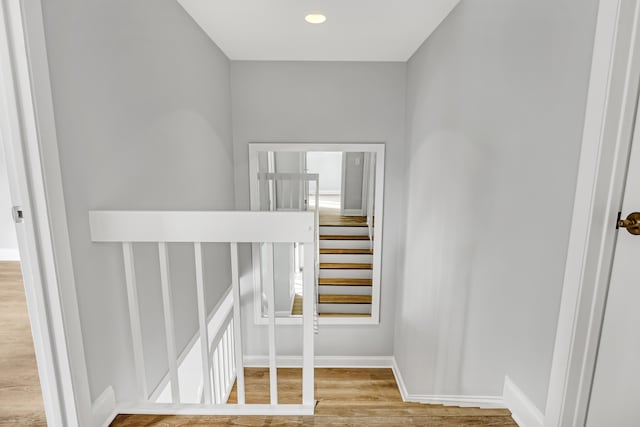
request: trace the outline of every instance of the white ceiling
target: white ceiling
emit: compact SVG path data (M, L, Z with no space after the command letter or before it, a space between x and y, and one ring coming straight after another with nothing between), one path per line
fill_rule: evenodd
M407 61L420 45L437 27L460 0L177 0L231 60L361 61ZM328 18L324 24L314 25L305 22L304 17L309 13L322 13Z

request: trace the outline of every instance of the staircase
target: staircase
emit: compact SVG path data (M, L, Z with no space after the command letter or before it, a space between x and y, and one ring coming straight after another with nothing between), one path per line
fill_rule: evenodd
M369 237L369 232L365 217L342 217L337 222L335 218L324 218L320 215L320 265L318 310L321 317L371 317L373 257L372 243Z

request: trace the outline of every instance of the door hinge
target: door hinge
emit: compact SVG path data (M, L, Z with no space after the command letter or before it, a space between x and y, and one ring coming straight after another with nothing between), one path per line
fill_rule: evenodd
M15 223L23 223L24 221L24 212L21 206L14 206L12 209L12 215Z

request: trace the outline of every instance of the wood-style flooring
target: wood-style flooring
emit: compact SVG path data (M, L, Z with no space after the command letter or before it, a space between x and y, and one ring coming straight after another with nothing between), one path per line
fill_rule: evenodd
M283 426L407 426L455 427L472 426L517 427L508 410L449 407L438 405L426 405L402 402L392 371L388 369L316 369L315 392L317 404L314 416L275 417L259 416L240 417L128 415L119 415L111 425L116 427L167 426ZM246 403L269 403L269 374L266 368L246 368L245 373ZM278 394L280 403L301 403L301 369L278 369ZM235 386L228 403L236 402Z
M301 316L303 313L303 299L302 295L298 294L294 294L294 301L292 307L291 314L295 316Z
M46 422L30 327L20 266L19 262L12 262L0 261L0 426L45 426Z
M339 209L321 208L319 213L320 223L321 226L358 226L367 227L367 218L364 216L342 216Z

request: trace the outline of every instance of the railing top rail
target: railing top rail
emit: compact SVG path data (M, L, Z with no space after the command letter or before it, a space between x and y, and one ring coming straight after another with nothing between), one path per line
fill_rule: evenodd
M309 243L314 241L314 212L274 212L252 211L89 211L92 242L184 242L255 243L266 242L281 243L294 242Z

